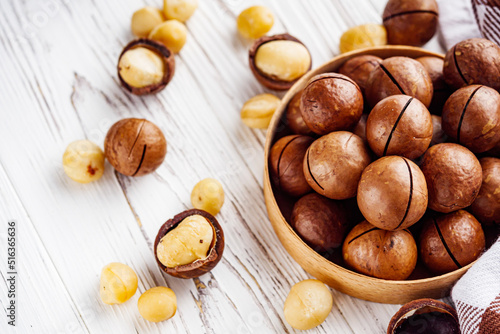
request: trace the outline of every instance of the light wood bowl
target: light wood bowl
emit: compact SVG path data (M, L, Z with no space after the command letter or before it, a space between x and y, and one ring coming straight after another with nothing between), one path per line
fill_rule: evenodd
M268 157L270 149L283 126L281 120L289 102L296 93L302 89L310 78L318 74L328 72L334 72L347 60L356 56L369 54L384 58L395 56L405 56L413 58L424 56L435 56L443 59L443 55L435 53L419 48L403 46L384 46L349 52L336 57L305 75L296 83L290 89L283 98L279 107L276 111L268 129L265 147L264 194L269 217L276 234L287 251L301 266L305 271L337 290L354 297L370 301L382 303L400 304L420 298L441 298L448 295L453 284L470 268L472 264L447 274L433 277L413 280L395 281L379 279L357 273L329 261L309 247L295 232L285 219L279 207L272 188L269 174Z

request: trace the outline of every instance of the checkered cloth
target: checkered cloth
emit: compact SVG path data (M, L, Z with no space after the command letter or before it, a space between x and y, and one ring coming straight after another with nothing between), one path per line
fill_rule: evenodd
M482 255L478 260L457 283L452 290L452 295L459 318L462 334L500 334L500 239L498 239L489 250Z
M478 37L484 37L500 45L500 0L437 0L439 8L440 39L446 49L450 48L457 43L466 39Z

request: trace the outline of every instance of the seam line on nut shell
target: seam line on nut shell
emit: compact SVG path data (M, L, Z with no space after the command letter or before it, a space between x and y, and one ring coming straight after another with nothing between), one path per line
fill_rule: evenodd
M460 143L460 140L461 128L466 111L470 102L476 93L482 86L479 86L479 87L475 89L469 97L465 105L461 115L457 129L457 143L461 144Z
M413 99L413 97L411 97L406 103L403 108L401 112L398 116L393 127L394 128L392 128L385 145L384 150L382 155L385 156L386 156L388 148L392 138L393 134L396 129L397 126L406 110L409 106Z
M396 228L397 229L402 225L406 218L409 212L412 200L413 190L413 177L412 173L411 168L408 162L405 158L402 158L406 165L408 169L410 178L410 188L409 197L405 213L402 219L399 224Z
M414 11L409 11L393 14L384 18L383 17L383 22L384 22L393 18L396 17L409 14L425 13L432 14L438 16L438 13L434 11L430 10L412 10Z
M406 95L407 95L397 81L393 76L385 67L382 63L379 65L392 82L395 84L401 93L401 94Z
M380 230L380 228L375 227L370 229L366 231L365 231L352 239L347 243L350 244L357 239L364 235L368 233L376 230Z
M138 140L142 131L143 127L145 123L145 120L143 120L140 126L139 130L133 143L130 149L128 156L129 159L136 144Z
M311 174L311 177L316 184L322 189L320 190L324 190L324 189L318 182L315 178L312 172L311 171L310 167L309 154L310 150L308 148L307 153L307 165L309 173L310 176Z
M147 147L147 145L144 145L144 147L141 158L140 162L137 168L137 169L132 176L135 176L139 171L141 167L144 160Z
M446 242L440 230L435 218L433 216L433 221L436 229L441 240L448 254L454 263L458 268L463 268L453 255Z
M453 48L453 55L455 66L456 67L459 74L462 79L463 80L465 84L469 84L468 83L459 66L458 67L458 63L456 55L456 44Z
M280 153L278 160L277 170L278 180L278 188L280 185L280 169L282 154L283 156L284 152L289 145L295 140L298 138L299 138L299 135L288 142L284 147Z

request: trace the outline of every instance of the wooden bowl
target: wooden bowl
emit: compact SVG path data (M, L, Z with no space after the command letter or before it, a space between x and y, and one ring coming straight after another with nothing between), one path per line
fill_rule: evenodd
M326 72L334 72L347 60L356 56L369 54L384 58L395 56L405 56L413 58L424 56L433 56L444 58L441 54L434 53L420 48L404 46L384 46L349 52L336 57L316 69L309 72L293 85L283 98L279 107L276 111L268 129L265 147L264 194L269 217L276 234L287 251L308 273L335 289L351 296L370 301L382 303L401 304L420 298L441 298L448 295L452 285L473 265L470 264L460 269L443 275L420 279L398 281L394 281L375 278L359 274L334 263L328 260L309 247L295 232L284 217L277 200L271 184L268 164L270 148L277 138L287 134L282 120L287 106L289 102L297 92L303 89L309 79L315 75Z

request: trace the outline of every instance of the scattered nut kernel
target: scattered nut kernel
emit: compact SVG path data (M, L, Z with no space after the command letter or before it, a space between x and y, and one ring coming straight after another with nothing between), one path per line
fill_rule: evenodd
M95 144L87 140L78 140L80 141L75 141L69 144L63 155L63 167L66 174L73 180L80 183L87 183L98 180L103 175L104 169L104 164L105 160L103 151Z
M266 129L269 125L273 115L275 111L278 107L280 103L280 99L274 95L265 93L267 94L260 94L246 101L241 110L241 118L244 123L248 126L252 128Z
M284 81L292 81L302 76L309 70L311 63L311 57L306 47L302 44L294 41L286 40L276 40L265 43L257 49L255 57L255 66L263 73L272 78Z
M160 9L148 6L140 9L135 12L132 16L131 23L131 29L133 34L138 37L146 38L153 29L156 26L162 23L165 19L163 13Z
M160 241L157 247L157 255L158 259L164 266L172 268L183 265L189 264L199 260L207 258L211 246L214 238L214 231L209 221L204 217L200 215L192 215L183 220L172 230L167 233Z
M164 0L164 13L167 19L175 19L184 22L188 20L194 13L198 6L198 0Z
M175 293L169 288L160 286L161 287L154 287L144 292L140 297L138 301L138 310L142 317L147 320L153 322L160 322L169 319L175 315L177 308L177 301Z
M143 47L136 47L138 48L131 49L125 52L120 58L118 67L120 75L127 84L133 87L139 88L157 84L161 82L163 78L165 69L164 63L161 57L150 49Z
M330 290L321 281L313 279L308 279L295 284L291 289L284 304L284 314L287 321L294 329L305 330L311 329L321 324L326 318L332 309L333 303L333 299Z
M253 6L246 9L240 13L237 19L237 29L241 35L247 38L258 38L266 34L272 27L274 23L274 18L273 14L267 7L261 6Z
M120 304L125 302L133 296L137 290L138 282L137 276L133 269L126 265L121 263L110 263L102 269L100 281L100 296L103 302L107 304Z
M379 24L364 24L352 28L348 30L341 36L340 41L340 52L343 53L354 50L361 49L369 47L378 46L387 44L387 35L386 30L384 26Z
M208 212L214 216L218 214L224 202L224 191L222 185L218 180L211 178L207 178L198 182L194 187L191 194L191 202L194 208L203 210Z
M177 20L173 19L165 22L155 27L151 32L148 38L162 43L169 48L172 52L177 53L182 49L185 44L187 35L187 29L185 25L181 22Z

